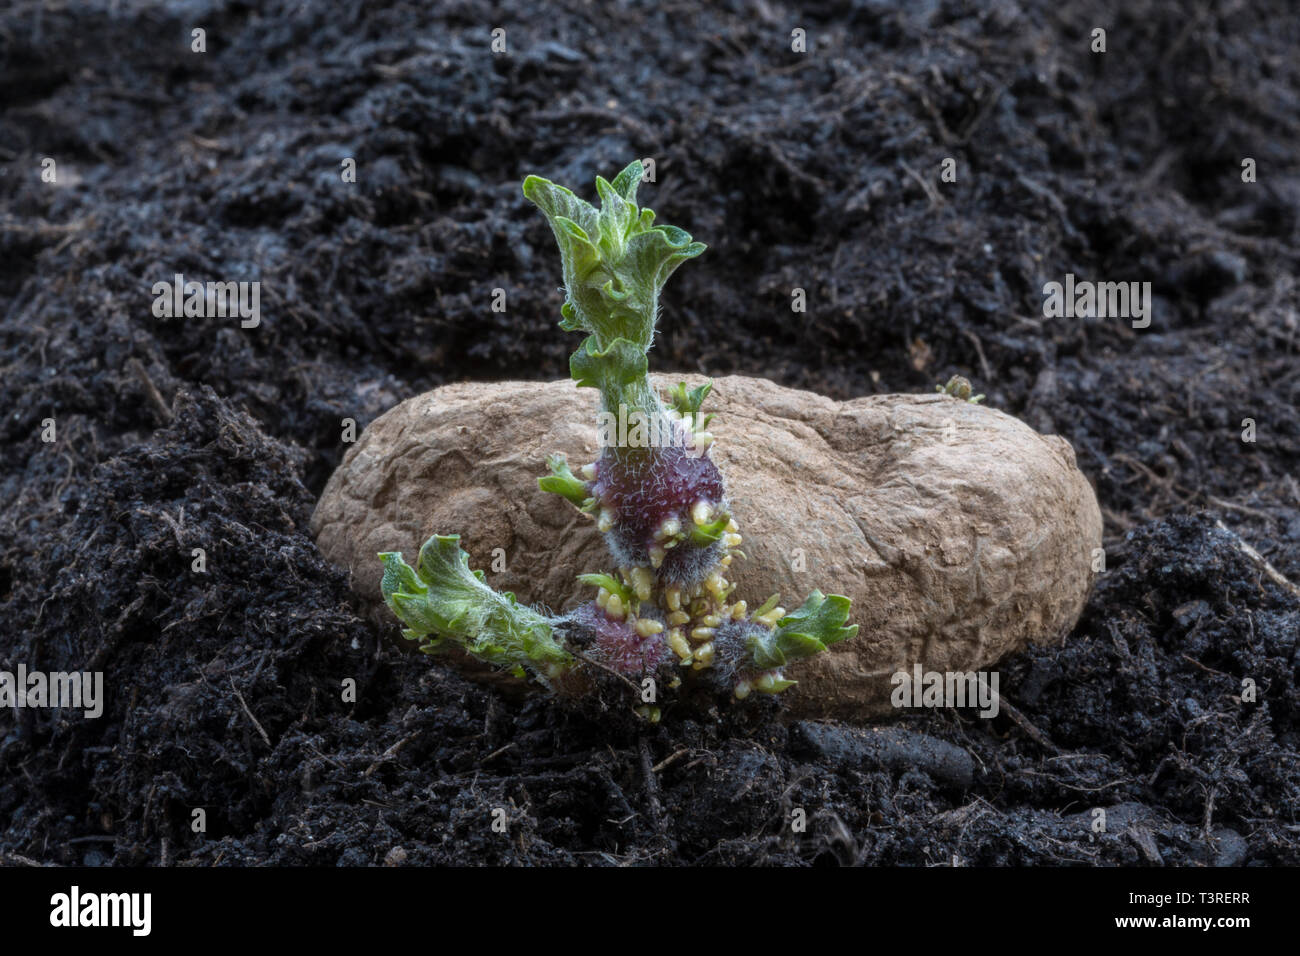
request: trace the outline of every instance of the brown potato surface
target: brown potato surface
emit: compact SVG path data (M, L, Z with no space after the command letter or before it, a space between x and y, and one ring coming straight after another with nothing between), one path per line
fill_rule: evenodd
M737 560L728 575L752 608L775 592L791 610L814 588L851 597L858 636L787 670L800 684L783 695L796 713L858 718L889 714L890 675L920 663L925 671L989 670L1005 655L1032 642L1060 642L1076 623L1092 583L1093 550L1101 547L1101 518L1095 495L1064 438L1040 435L1011 415L939 394L872 396L841 402L746 376L717 378L704 410L713 412L714 456L724 473L747 560ZM351 572L353 589L397 630L380 597L378 551L400 550L413 563L421 543L433 533L456 534L491 585L561 612L592 595L576 575L614 569L593 521L536 485L548 453L563 452L574 470L597 458L597 393L568 381L453 384L408 400L372 422L329 480L312 520L321 552ZM704 377L653 376L661 391L680 380L699 385Z

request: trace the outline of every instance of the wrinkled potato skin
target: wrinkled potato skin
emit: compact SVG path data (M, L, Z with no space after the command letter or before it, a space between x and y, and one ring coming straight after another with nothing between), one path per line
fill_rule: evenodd
M1072 446L1059 437L1041 435L1010 415L940 394L871 396L842 402L743 376L718 378L704 409L713 413L714 457L723 471L746 554L727 574L752 608L774 592L792 609L813 589L850 596L859 636L788 670L800 684L783 695L794 713L860 719L890 714L891 674L919 662L926 671L988 670L1005 655L1032 642L1060 642L1075 625L1092 584L1093 550L1101 547L1101 518L1094 492L1076 465ZM536 485L548 453L563 452L575 469L597 457L597 393L567 381L452 384L406 401L372 422L329 480L312 520L322 554L351 572L353 588L380 620L397 629L379 597L379 551L401 550L411 561L431 533L456 533L491 585L556 610L566 610L591 593L574 579L582 572L614 570L593 521ZM654 376L660 392L680 380L699 385L703 377Z

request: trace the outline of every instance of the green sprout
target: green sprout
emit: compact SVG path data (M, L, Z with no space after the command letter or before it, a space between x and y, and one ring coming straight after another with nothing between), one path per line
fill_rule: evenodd
M743 560L741 533L726 497L724 478L710 454L714 442L702 407L713 385L671 387L664 401L648 381L648 351L652 347L664 284L681 264L706 248L678 227L654 224L655 213L636 204L643 167L634 161L611 181L597 177L598 209L557 184L530 175L523 184L524 196L543 211L559 247L565 290L560 327L585 334L569 364L576 386L600 389L602 414L633 416L653 440L609 443L598 459L574 472L562 455L550 455L539 488L559 495L597 522L618 572L580 574L580 582L596 590L592 599L561 615L520 604L511 593L491 589L481 571L473 571L456 535L434 535L423 547L414 569L398 553L384 552L381 590L388 606L405 626L402 634L430 654L454 646L476 658L533 678L560 695L593 686L589 678L612 674L634 689L648 680L683 697L693 690L727 692L741 700L753 692L777 694L794 685L782 669L854 636L849 599L813 590L800 608L787 614L774 597L751 612L726 577L734 560ZM662 707L637 701L638 711L657 720Z
M946 384L936 385L935 391L976 405L986 397L982 394L972 396L973 388L969 380L959 375L952 375Z

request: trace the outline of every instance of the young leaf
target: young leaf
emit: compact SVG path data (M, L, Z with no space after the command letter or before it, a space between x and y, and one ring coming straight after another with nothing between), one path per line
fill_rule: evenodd
M784 616L778 623L778 627L785 636L800 635L812 638L827 647L852 637L857 633L858 625L845 625L851 610L851 602L849 598L839 595L826 596L819 590L814 589L800 608Z
M712 521L704 525L692 525L690 531L690 541L699 546L707 546L719 540L725 532L727 526L731 519L730 513L725 512Z
M542 491L559 494L581 509L589 496L588 485L572 473L564 454L555 454L547 457L547 465L552 474L538 479L538 484Z
M636 194L643 171L640 162L632 162L610 182L598 177L599 210L574 195L570 190L533 175L524 182L524 195L541 209L552 227L561 255L566 296L561 326L590 333L571 361L571 369L579 384L602 388L607 408L617 405L619 399L633 398L635 409L658 400L643 384L646 365L643 354L652 346L660 292L665 282L681 263L704 252L705 245L693 241L686 231L670 226L654 226L654 212L636 206ZM608 367L602 370L594 359L604 357ZM627 345L642 354L639 360L630 354ZM626 385L636 385L629 394Z
M843 640L849 639L857 633L858 625L846 626L851 604L848 598L838 595L827 596L818 590L813 590L801 607L782 618L771 631L760 631L750 636L750 647L754 665L761 670L784 666L789 660L812 656Z
M601 391L604 406L608 409L616 409L620 403L634 408L641 405L627 394L646 380L648 361L645 352L627 339L614 340L605 350L600 350L595 336L588 336L570 358L570 372L578 387L595 387Z
M644 174L644 167L640 161L636 160L627 165L613 180L612 184L614 191L628 203L635 207L637 190L642 181Z
M578 576L579 582L598 587L602 587L613 595L618 595L625 607L634 607L634 595L631 589L610 575L602 573L587 573Z
M707 423L713 416L700 422L699 415L704 401L712 390L712 382L708 382L688 391L684 382L671 388L668 393L672 407L685 417L689 417L697 429L706 427Z
M773 674L766 674L753 685L755 690L767 694L778 694L796 685L797 681L780 677Z
M380 587L384 600L406 627L404 637L421 642L421 650L431 651L453 643L478 659L509 668L525 666L546 680L573 662L569 654L553 637L551 620L531 608L518 604L512 594L495 590L483 582L483 572L469 569L468 556L459 546L459 537L434 535L422 546L416 568L411 570L399 552L381 553L385 568Z

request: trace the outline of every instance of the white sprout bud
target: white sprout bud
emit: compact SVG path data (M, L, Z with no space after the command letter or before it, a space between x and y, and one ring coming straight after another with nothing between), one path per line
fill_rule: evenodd
M691 512L692 519L697 526L703 526L708 524L712 520L713 514L713 506L707 501L702 500L695 503Z

